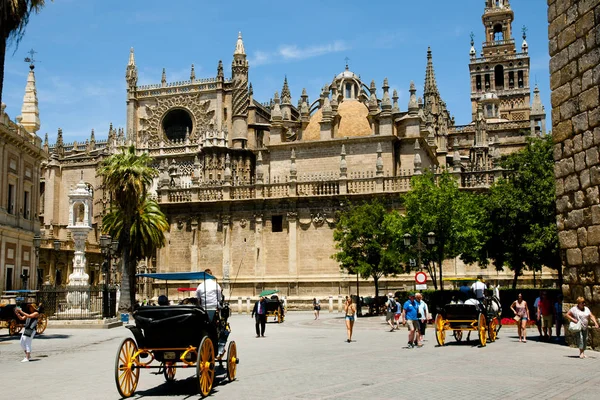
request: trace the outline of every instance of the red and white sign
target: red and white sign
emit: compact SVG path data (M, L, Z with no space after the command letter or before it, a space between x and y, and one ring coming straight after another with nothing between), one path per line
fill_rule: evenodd
M425 272L417 272L415 275L415 282L418 284L425 284L427 281L427 276Z

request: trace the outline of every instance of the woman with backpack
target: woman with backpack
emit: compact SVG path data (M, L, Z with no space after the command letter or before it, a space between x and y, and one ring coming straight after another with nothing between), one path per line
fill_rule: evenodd
M388 299L385 304L386 306L386 321L390 327L390 332L393 332L395 329L394 324L394 320L397 307L397 306L392 293L388 293Z

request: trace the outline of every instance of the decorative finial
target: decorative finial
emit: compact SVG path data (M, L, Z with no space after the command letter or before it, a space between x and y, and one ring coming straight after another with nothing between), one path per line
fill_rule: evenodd
M472 47L473 45L474 47L474 34L472 31L470 34L471 43L470 41Z
M194 64L193 65L192 63L191 68L190 80L194 81L196 78Z
M523 25L522 30L522 35L523 39L526 39L528 29L527 28L525 25Z
M346 71L349 70L349 64L350 58L346 57L345 58L345 69Z
M37 53L37 52L32 49L27 53L31 56L25 58L24 61L29 63L30 64L29 67L33 71L35 67L34 63L38 61L34 59L34 54Z

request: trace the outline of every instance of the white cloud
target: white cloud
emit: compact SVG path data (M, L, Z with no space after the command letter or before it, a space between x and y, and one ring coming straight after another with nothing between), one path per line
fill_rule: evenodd
M249 63L254 66L280 62L287 62L300 60L320 56L326 54L344 51L349 49L349 46L343 41L333 41L335 42L318 45L314 45L305 47L300 47L297 45L281 45L278 50L274 52L256 51L250 59Z

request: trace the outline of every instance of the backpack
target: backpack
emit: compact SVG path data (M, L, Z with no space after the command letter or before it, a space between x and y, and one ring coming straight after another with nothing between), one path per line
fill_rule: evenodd
M388 300L388 304L387 311L395 313L397 308L396 302L393 298L389 298Z

